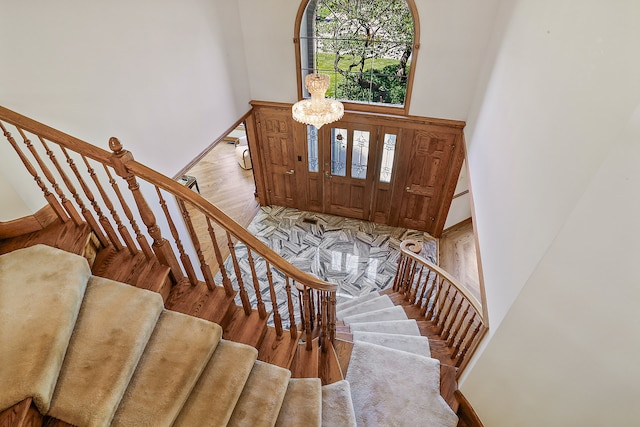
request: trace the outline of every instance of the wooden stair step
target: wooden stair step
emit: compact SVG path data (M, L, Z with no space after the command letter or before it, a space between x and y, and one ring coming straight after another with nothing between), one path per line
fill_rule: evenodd
M300 335L299 331L294 339L288 330L284 330L279 338L274 327L268 326L267 331L261 344L259 349L258 360L273 364L285 368L290 368L292 362L298 347L298 340Z
M319 371L318 369L319 365L319 360L318 339L314 338L311 351L306 349L306 343L302 342L298 344L298 348L295 355L290 369L293 377L296 378L313 378L318 377Z
M1 412L0 413L0 427L17 427L38 426L42 425L43 417L32 403L32 398L27 398Z
M87 248L91 241L91 230L87 224L77 225L72 221L62 222L56 221L43 229L33 232L8 239L0 240L0 254L7 253L19 249L41 244L53 247L78 255L84 256Z
M195 285L191 285L186 278L173 287L165 304L168 309L180 312L211 321L223 325L224 320L234 313L236 308L234 300L236 292L231 295L226 295L224 288L217 286L212 290L208 289L205 283L199 282Z
M265 318L261 318L257 310L253 310L250 315L246 315L243 308L237 306L227 316L222 322L223 330L223 336L225 339L249 345L259 349L266 334L267 328L268 314Z

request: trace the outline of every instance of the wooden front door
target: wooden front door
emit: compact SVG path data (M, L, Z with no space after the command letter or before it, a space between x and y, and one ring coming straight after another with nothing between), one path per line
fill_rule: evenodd
M346 122L340 122L322 129L324 144L324 175L323 179L324 193L324 211L328 213L361 219L369 219L371 209L376 160L377 140L376 128L368 125Z
M267 196L268 204L289 207L297 207L296 193L295 156L293 131L291 124L290 111L272 110L274 111L259 111L256 116L260 138L260 147L264 163L264 175L267 182Z
M463 153L458 133L427 130L414 130L412 141L405 153L407 159L405 177L403 181L398 222L398 226L426 231L436 236L440 234L445 221L455 184L463 158Z

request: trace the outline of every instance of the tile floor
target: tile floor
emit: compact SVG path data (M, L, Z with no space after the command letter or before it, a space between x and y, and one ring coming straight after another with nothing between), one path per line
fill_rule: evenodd
M307 212L281 207L262 207L247 229L298 268L323 280L338 284L337 301L341 302L377 290L382 290L391 286L396 273L401 241L410 238L424 242L422 255L436 264L436 240L426 233L330 215ZM239 242L235 248L245 285L253 301L255 297L252 283L246 283L251 274L246 247ZM260 259L256 259L255 266L260 282L260 291L267 307L271 309L265 263ZM283 275L273 270L274 283L280 304L287 304ZM225 263L225 267L236 289L237 285L231 257ZM220 281L219 273L215 281Z

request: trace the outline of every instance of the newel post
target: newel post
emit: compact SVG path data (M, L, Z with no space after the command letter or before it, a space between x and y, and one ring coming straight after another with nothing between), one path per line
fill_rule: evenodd
M148 234L153 240L152 248L154 252L151 252L145 239L145 244L141 243L141 247L147 258L151 259L154 254L160 263L170 268L172 277L175 283L181 280L184 276L176 257L169 242L162 236L160 228L157 224L155 216L144 197L141 191L135 175L127 169L127 163L134 160L132 153L123 149L122 145L116 137L109 138L109 146L113 153L111 156L113 167L116 173L126 181L136 203L140 217L147 228Z

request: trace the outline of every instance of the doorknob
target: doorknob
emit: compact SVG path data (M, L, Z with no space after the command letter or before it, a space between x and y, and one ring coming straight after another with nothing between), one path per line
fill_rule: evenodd
M293 175L294 173L294 169L292 169L290 170L285 172L286 174Z
M406 187L406 192L410 193L414 193L416 192L409 187Z
M325 171L325 176L330 179L332 178L332 175L330 175L329 171Z

